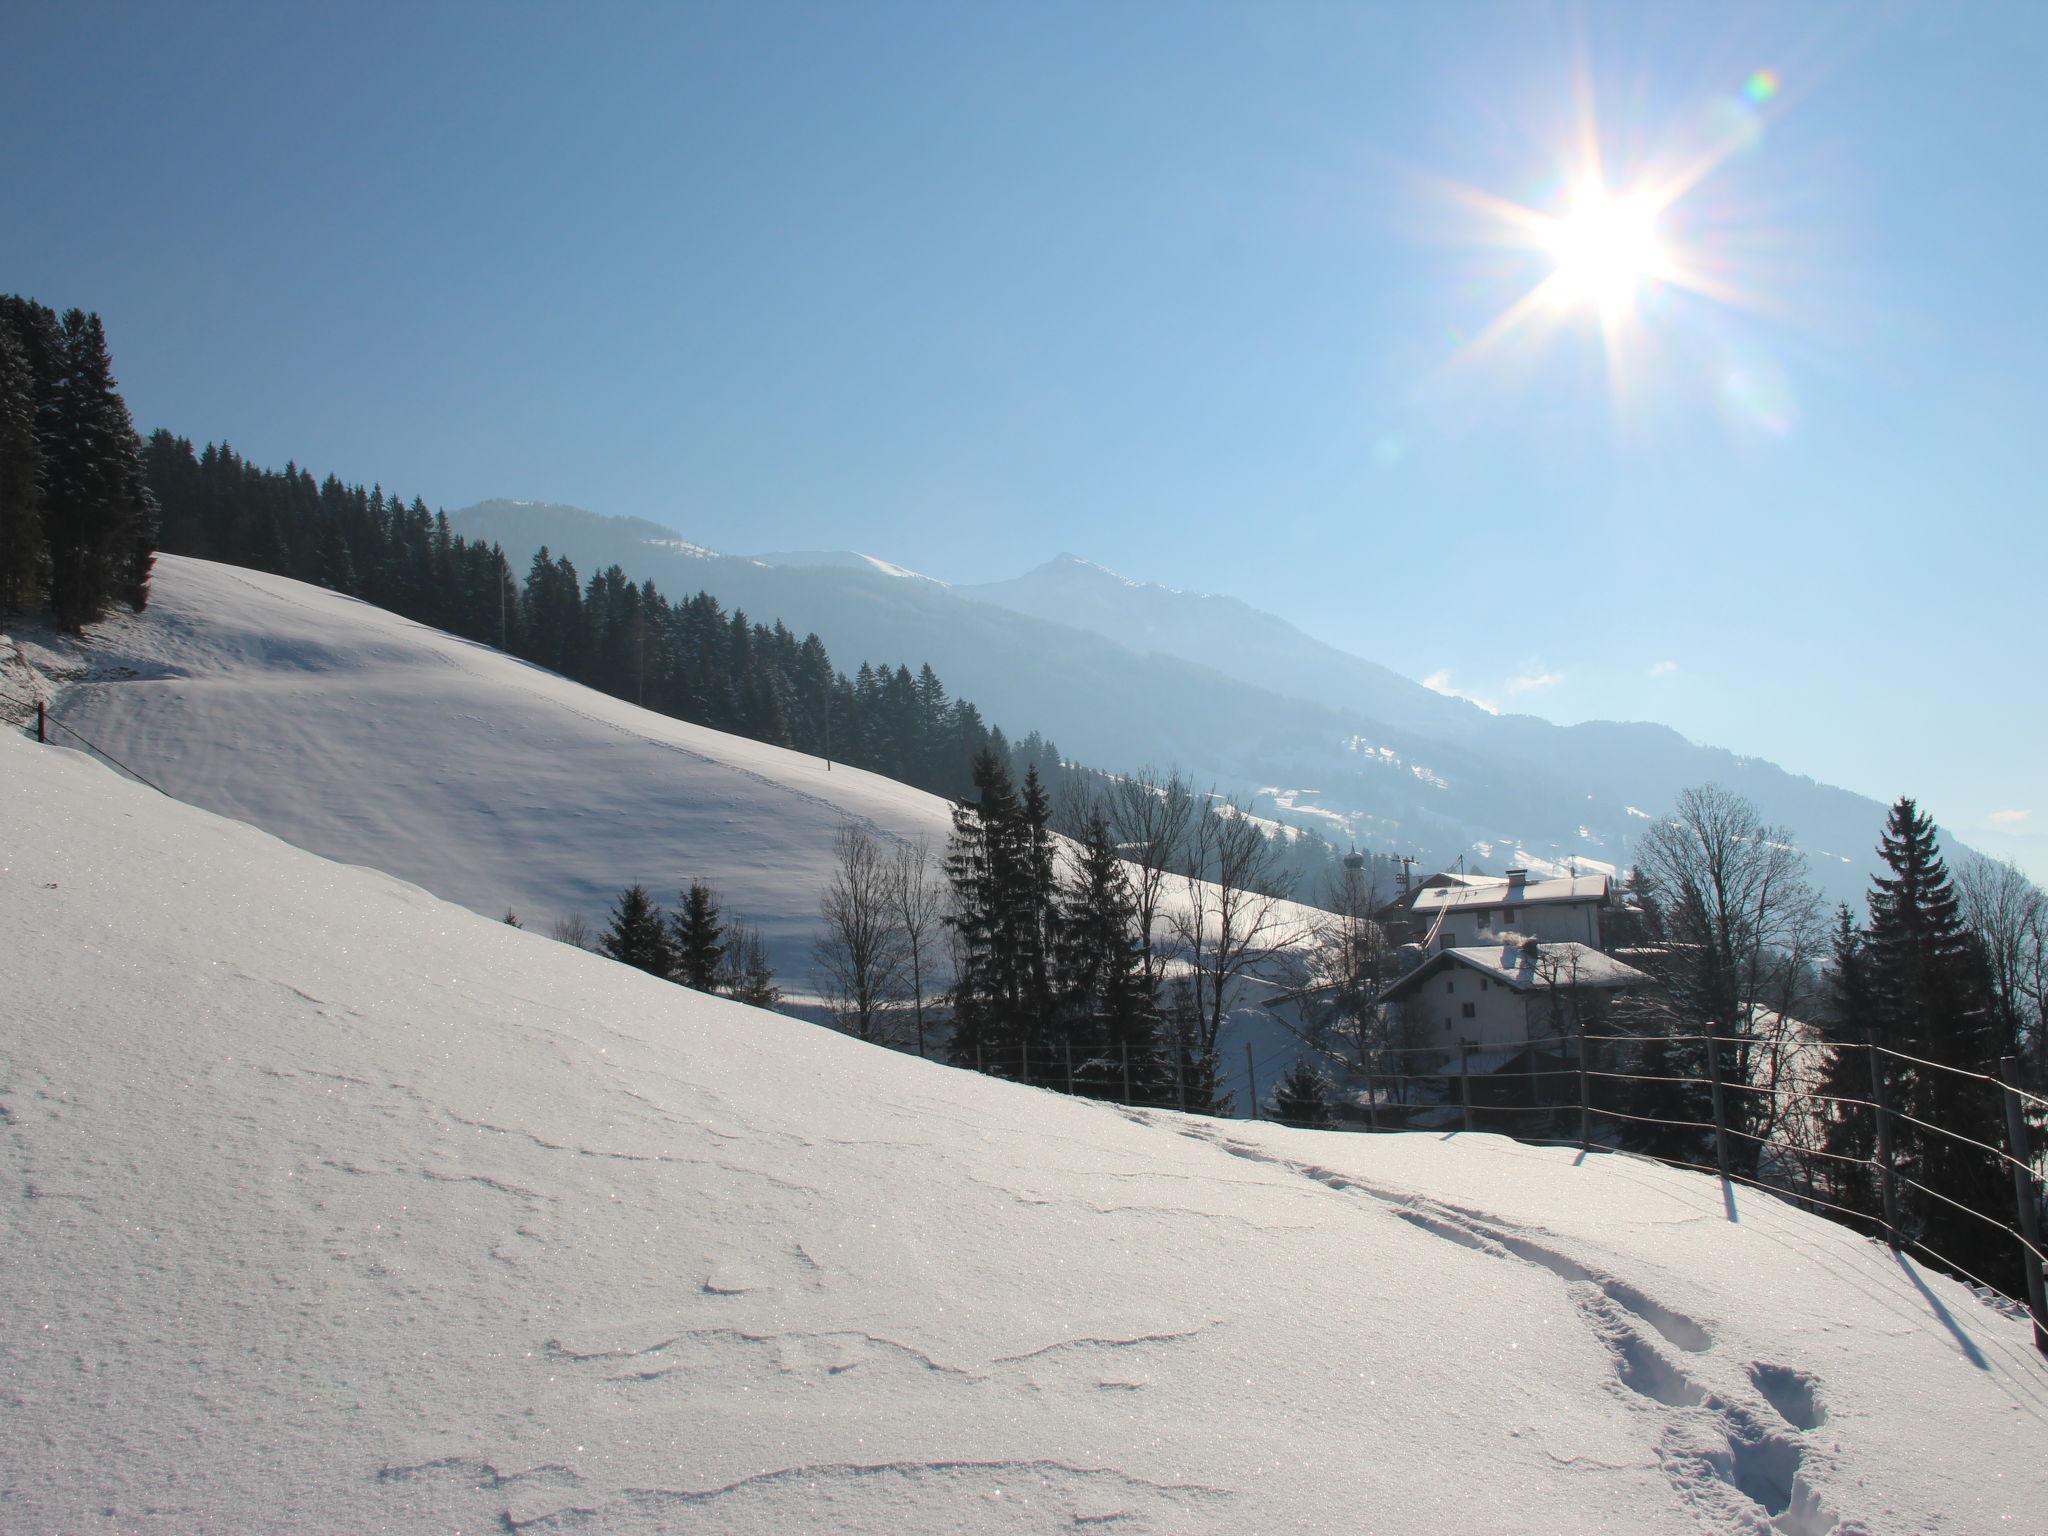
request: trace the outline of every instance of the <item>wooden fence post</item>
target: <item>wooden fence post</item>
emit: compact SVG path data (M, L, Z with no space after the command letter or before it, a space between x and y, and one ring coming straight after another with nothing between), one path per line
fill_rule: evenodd
M37 740L39 744L47 744L47 707L45 701L39 698L36 702L37 734Z
M2016 1058L2005 1056L2001 1062L2009 1150L2016 1163L2011 1169L2023 1248L2029 1307L2034 1323L2034 1340L2038 1351L2048 1355L2048 1296L2044 1296L2043 1268L2038 1252L2040 1245L2040 1219L2027 1126L2017 1085L2019 1074Z
M1729 1178L1729 1165L1724 1090L1720 1060L1719 1038L1711 1033L1707 1036L1712 1105L1716 1140L1717 1164L1721 1178L1725 1181Z
M1065 1041L1065 1062L1066 1092L1071 1097L1074 1092L1074 1080L1071 1043L1071 1037Z
M1129 1043L1125 1038L1120 1044L1124 1093L1124 1101L1127 1107L1131 1105L1133 1097L1129 1055Z
M1260 1108L1256 1082L1256 1073L1251 1042L1247 1040L1245 1044L1250 1100L1250 1118L1256 1120L1260 1118Z
M1897 1196L1891 1148L1886 1082L1878 1051L1873 1042L1868 1046L1873 1080L1876 1154L1880 1180L1884 1226L1888 1245L1895 1251L1899 1248Z
M1459 1088L1462 1113L1462 1130L1469 1134L1472 1130L1472 1107L1469 1080L1469 1043L1461 1038L1459 1046L1460 1060Z

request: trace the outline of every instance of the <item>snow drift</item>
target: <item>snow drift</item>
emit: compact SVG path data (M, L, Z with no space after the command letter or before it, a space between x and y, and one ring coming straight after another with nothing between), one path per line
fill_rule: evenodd
M9 1530L798 1532L1966 1532L2028 1529L2044 1505L2048 1378L2024 1328L1948 1281L1773 1199L1641 1162L1469 1137L1321 1135L1072 1101L865 1047L809 1025L690 993L153 793L76 754L0 735L0 1385L0 1524Z

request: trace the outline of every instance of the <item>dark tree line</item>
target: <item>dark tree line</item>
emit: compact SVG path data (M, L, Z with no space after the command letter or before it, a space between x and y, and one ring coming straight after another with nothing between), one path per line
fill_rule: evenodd
M144 475L142 447L116 384L99 316L72 309L60 317L47 306L16 296L0 296L0 615L48 613L58 626L75 631L106 614L118 601L139 612L146 606L157 533L157 509Z
M1174 1055L1158 1009L1135 897L1109 826L1099 813L1090 817L1067 871L1059 869L1047 791L1033 768L1018 786L1003 759L986 752L974 763L975 802L957 807L945 867L954 900L946 921L957 939L951 1053L954 1062L1020 1081L1140 1104L1178 1102Z
M499 548L452 535L445 514L377 488L316 479L293 463L279 472L251 465L224 444L195 451L190 441L159 430L146 447L147 477L161 506L164 550L261 569L328 587L473 640L492 644L593 687L674 717L877 772L952 798L969 791L974 758L991 749L1008 762L1014 750L970 700L950 698L934 668L862 664L851 677L836 670L820 638L727 611L708 592L672 602L650 582L635 584L615 565L584 580L569 560L539 549L520 581ZM1015 749L1022 762L1059 766L1057 749L1033 734Z
M1910 799L1900 799L1891 812L1879 847L1888 872L1876 878L1867 898L1867 922L1859 924L1846 906L1837 912L1828 1034L1837 1046L1823 1090L1844 1097L1868 1098L1881 1088L1889 1108L1890 1151L1899 1184L1900 1234L2012 1295L2025 1294L2018 1246L1991 1225L2010 1226L2014 1219L2012 1183L2005 1166L1982 1149L1923 1127L1940 1126L1996 1148L2006 1141L2001 1089L1982 1078L1998 1075L2003 1058L2020 1056L2023 1044L2013 1013L2002 1006L1984 935L1966 920L1962 897L1943 859L1932 820ZM1826 1149L1841 1156L1867 1158L1876 1151L1872 1116L1845 1114L1828 1120ZM1874 1215L1881 1212L1872 1172L1850 1168L1841 1191ZM1938 1191L1947 1199L1932 1198L1912 1184Z
M773 1008L781 998L758 931L726 918L710 886L695 880L681 893L678 908L666 913L643 886L636 884L624 889L614 904L607 927L597 940L597 948L610 958L695 990L727 996L756 1007Z

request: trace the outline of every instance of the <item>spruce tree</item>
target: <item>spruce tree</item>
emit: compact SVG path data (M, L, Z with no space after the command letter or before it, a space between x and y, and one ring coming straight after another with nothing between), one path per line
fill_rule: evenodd
M1281 1082L1275 1092L1274 1118L1284 1125L1305 1129L1328 1129L1333 1123L1330 1110L1331 1082L1312 1061L1302 1058L1297 1060L1289 1074Z
M692 881L682 896L682 904L673 917L674 978L682 984L707 993L719 990L721 960L726 952L718 904L710 887L701 881Z
M1819 1092L1836 1103L1825 1104L1822 1149L1833 1156L1825 1166L1833 1200L1879 1221L1882 1215L1871 1170L1864 1165L1875 1153L1874 1111L1859 1106L1872 1098L1875 1071L1884 1070L1887 1063L1872 1052L1873 1027L1866 939L1848 905L1838 906L1831 942L1831 963L1825 1009L1818 1028L1830 1047L1819 1081Z
M141 445L114 380L99 317L74 309L64 316L64 374L56 392L55 437L46 440L44 531L50 557L50 602L57 624L74 631L100 617L117 597L139 610L145 604L156 529L156 507L143 478Z
M1022 1064L1012 1032L1022 1001L1021 969L1010 941L1014 891L1021 863L1017 801L1006 764L986 750L975 758L972 771L977 800L956 806L944 869L953 892L953 910L945 920L958 937L959 959L953 995L954 1028L950 1051L956 1064L1013 1076Z
M37 434L37 400L35 380L27 352L6 310L0 310L0 615L32 612L41 606L40 579L43 551L42 518L42 453Z
M1866 979L1870 1037L1876 1045L1940 1065L1927 1068L1890 1054L1882 1057L1890 1105L1921 1121L1996 1147L2003 1141L2002 1103L1996 1086L1966 1074L1992 1073L2017 1043L2000 1035L1991 1003L1992 984L1981 946L1963 922L1959 897L1941 856L1934 824L1908 797L1893 806L1879 849L1890 874L1875 877L1869 899ZM2003 1224L2011 1198L2005 1170L1992 1155L1894 1115L1891 1131L1895 1157L1908 1175L1946 1198L1936 1199L1907 1191L1904 1214L1926 1247L2013 1295L2021 1276L2014 1242L1968 1212L1980 1212Z
M673 977L675 961L664 916L643 886L635 884L625 889L614 904L610 924L599 940L600 950L611 958L666 979Z
M1136 905L1121 857L1100 811L1089 817L1073 872L1061 894L1057 949L1058 1019L1064 1047L1075 1062L1075 1091L1102 1098L1152 1104L1163 1100L1156 1012L1146 975L1144 946L1137 932Z

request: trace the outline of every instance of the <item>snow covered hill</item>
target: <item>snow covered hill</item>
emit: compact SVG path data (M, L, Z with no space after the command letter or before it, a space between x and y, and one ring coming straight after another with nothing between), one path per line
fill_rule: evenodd
M512 910L543 931L556 916L582 912L597 928L619 889L637 880L669 902L691 878L709 880L734 915L761 926L779 970L802 982L837 827L851 819L894 839L928 838L942 851L951 821L946 801L875 775L652 714L506 656L314 586L211 562L162 557L149 612L96 625L89 643L41 658L46 671L84 673L58 696L56 716L179 798L253 823L313 852L381 869L488 916Z
M837 827L849 820L942 855L951 825L948 801L876 775L651 713L490 650L317 587L239 568L166 555L159 560L150 610L95 625L89 641L24 643L23 660L50 681L72 679L57 694L54 716L180 799L250 822L312 852L382 870L490 917L512 910L541 932L558 916L580 912L599 930L619 889L639 881L672 906L690 879L708 880L732 915L760 928L784 986L799 994L815 986L812 950ZM1227 1086L1245 1076L1244 1042L1253 1042L1269 1088L1292 1061L1275 1053L1287 1037L1248 1007L1223 1041ZM31 682L0 669L0 688L21 695ZM1303 932L1311 915L1290 906L1286 924Z
M684 991L156 794L75 753L0 735L0 1515L6 1531L960 1533L1074 1532L1983 1533L2036 1529L2047 1492L2048 1376L2020 1324L1839 1227L1682 1171L1477 1137L1319 1135L1072 1101L866 1047L808 1025Z

